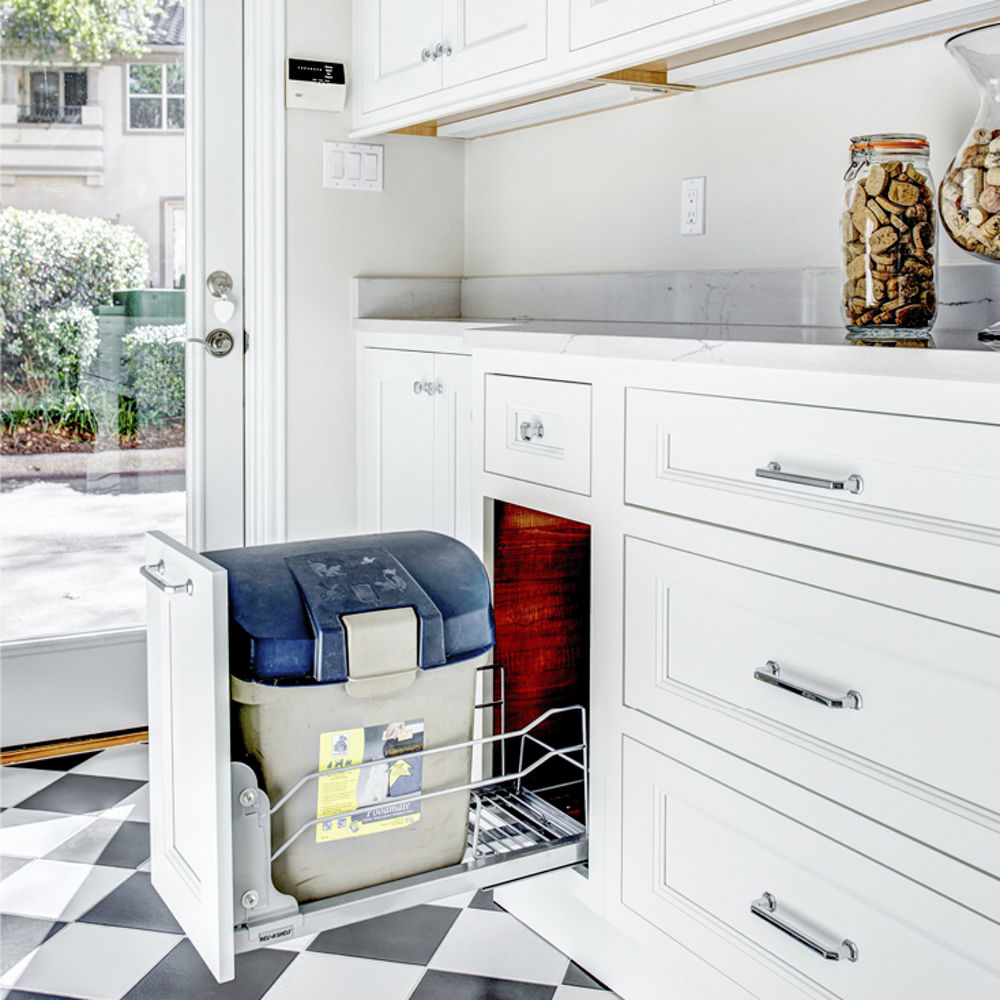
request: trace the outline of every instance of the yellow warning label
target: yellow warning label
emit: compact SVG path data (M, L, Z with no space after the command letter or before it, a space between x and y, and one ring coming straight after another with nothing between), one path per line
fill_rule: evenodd
M422 719L325 733L320 735L318 771L325 772L317 781L317 819L327 820L316 827L316 841L320 843L381 832L413 824L420 820L420 802L405 798L422 791L422 758L407 755L423 749L424 724Z

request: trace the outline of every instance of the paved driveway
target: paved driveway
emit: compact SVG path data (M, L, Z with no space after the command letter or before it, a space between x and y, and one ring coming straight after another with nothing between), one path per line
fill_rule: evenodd
M138 474L114 474L37 479L4 479L0 500L0 635L5 640L140 625L145 623L145 589L137 570L143 558L143 533L156 528L182 540L185 535L185 497L182 472L155 472Z

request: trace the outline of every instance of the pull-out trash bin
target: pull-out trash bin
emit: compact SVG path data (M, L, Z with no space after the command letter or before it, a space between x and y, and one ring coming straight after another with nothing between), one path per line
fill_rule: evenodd
M304 825L311 824L271 864L276 888L305 903L460 862L465 849L469 801L468 790L418 800L411 797L469 783L472 751L468 748L409 758L405 754L472 740L477 658L492 648L494 635L487 574L477 556L459 541L423 530L214 551L204 554L229 572L231 690L244 750L255 764L272 806L314 772L271 817L272 849L276 851Z

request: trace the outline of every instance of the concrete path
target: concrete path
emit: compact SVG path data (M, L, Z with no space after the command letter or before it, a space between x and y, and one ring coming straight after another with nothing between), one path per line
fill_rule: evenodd
M137 570L143 559L143 533L155 528L182 540L185 536L185 497L182 472L169 471L122 475L107 473L39 479L4 477L0 501L0 638L7 640L142 625L145 621L145 589Z

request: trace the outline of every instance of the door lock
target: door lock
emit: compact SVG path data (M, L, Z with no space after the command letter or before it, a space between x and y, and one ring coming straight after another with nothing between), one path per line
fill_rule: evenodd
M218 358L226 357L232 350L235 342L231 332L220 328L212 330L205 338L188 338L186 342L201 344L211 356Z

